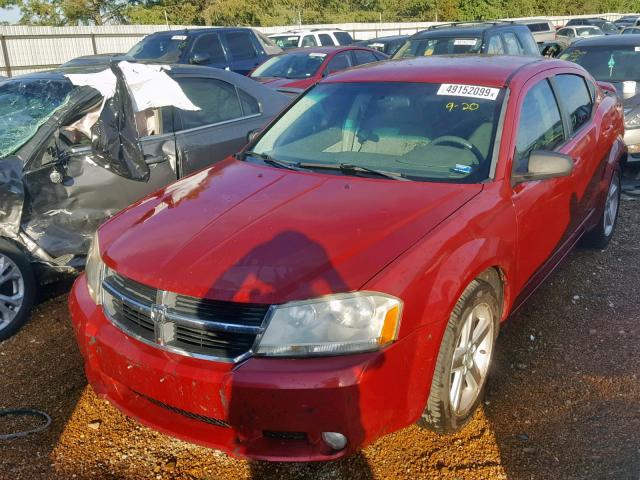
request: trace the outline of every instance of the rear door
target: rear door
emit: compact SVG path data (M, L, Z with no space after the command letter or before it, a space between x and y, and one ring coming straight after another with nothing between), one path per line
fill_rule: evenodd
M516 213L518 229L518 259L517 289L534 285L541 275L546 274L546 265L554 265L576 242L594 211L594 202L596 174L600 166L597 138L592 116L591 97L583 78L578 75L562 74L554 75L540 75L529 81L519 99L519 117L513 149L513 172L526 172L529 155L535 150L554 151L570 155L575 166L570 176L521 183L514 186L512 199Z
M253 34L247 30L237 30L223 33L224 40L229 58L230 62L230 69L235 72L244 75L249 74L260 63L260 59L258 47L254 42Z
M189 60L189 62L212 67L225 69L229 67L229 61L226 56L220 37L218 33L199 35L194 41ZM195 62L196 58L200 61Z
M173 77L180 85L186 95L196 106L200 107L201 111L188 111L176 109L176 140L179 174L183 176L213 164L240 150L246 142L247 131L264 126L259 102L253 96L229 83L216 78L185 76Z

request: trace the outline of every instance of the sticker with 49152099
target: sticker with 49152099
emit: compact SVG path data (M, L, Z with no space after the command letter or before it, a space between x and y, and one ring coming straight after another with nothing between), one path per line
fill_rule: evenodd
M453 84L441 84L436 95L442 95L462 97L475 98L491 100L496 100L500 90L499 88L488 87L475 85Z

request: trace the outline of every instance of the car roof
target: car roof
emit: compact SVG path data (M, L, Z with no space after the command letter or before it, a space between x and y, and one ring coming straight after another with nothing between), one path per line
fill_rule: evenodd
M335 73L321 83L348 82L422 82L476 84L486 86L502 87L507 84L509 79L522 68L537 63L547 66L554 66L552 64L575 65L567 62L555 60L545 60L539 57L515 56L444 55L438 56L391 60L373 63Z
M415 39L451 36L454 35L462 37L469 36L478 36L490 29L510 28L514 27L521 28L527 28L524 25L510 21L498 22L482 22L456 23L436 25L416 33L411 38Z
M392 35L394 36L389 36L377 37L364 40L357 40L357 42L365 42L369 43L379 41L391 41L404 39L408 38L409 35Z
M340 29L301 29L299 30L292 30L284 32L280 32L269 34L270 37L284 35L300 35L312 33L328 33L343 32L347 31Z
M300 54L321 53L326 54L337 53L342 51L357 50L365 50L367 51L378 52L363 45L349 44L351 45L335 46L302 47L285 50L281 55L294 54Z
M110 67L106 64L95 64L93 65L74 65L65 67L61 67L50 70L30 73L12 77L12 79L21 79L62 80L66 74L87 74L100 72ZM163 64L161 65L170 67L170 74L186 74L209 73L212 69L209 67L186 64L171 64L167 65ZM157 64L157 62L149 61L140 61L135 63Z
M190 35L215 32L226 31L253 30L248 27L200 27L198 28L187 28L172 30L158 31L151 34L149 36L153 35L155 36L178 35Z
M597 36L581 39L574 42L572 46L580 45L581 46L640 46L640 35L609 35L607 36Z

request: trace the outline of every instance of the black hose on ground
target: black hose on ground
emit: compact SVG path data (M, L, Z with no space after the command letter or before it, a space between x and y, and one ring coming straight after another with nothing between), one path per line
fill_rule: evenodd
M43 431L49 427L52 421L51 417L47 413L33 409L23 408L18 408L16 409L4 409L0 410L0 418L8 416L22 416L39 417L44 420L43 424L35 428L9 434L4 434L0 435L0 441L5 440L13 440Z

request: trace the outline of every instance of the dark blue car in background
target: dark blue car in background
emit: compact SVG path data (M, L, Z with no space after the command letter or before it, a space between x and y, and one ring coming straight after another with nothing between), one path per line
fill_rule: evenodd
M176 30L159 32L149 35L136 44L129 52L123 55L95 55L79 57L67 63L63 66L74 66L107 63L113 59L120 60L151 61L155 63L180 64L191 64L207 66L229 70L245 75L272 56L283 52L271 39L254 29L238 27L219 27Z

